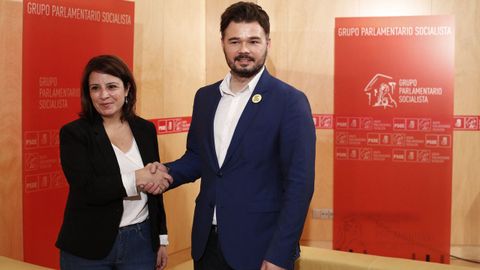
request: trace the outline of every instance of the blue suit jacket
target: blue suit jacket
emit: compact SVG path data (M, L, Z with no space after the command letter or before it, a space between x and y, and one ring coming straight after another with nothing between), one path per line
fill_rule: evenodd
M233 269L259 269L263 259L291 270L299 253L298 243L313 192L314 180L315 142L316 138L310 107L306 96L301 92L273 77L265 69L252 95L259 94L262 98L259 103L248 102L241 116L234 133L222 167L219 168L215 150L213 124L217 106L221 97L219 90L220 82L199 89L196 95L193 108L192 121L188 135L186 153L179 159L167 165L174 180L173 187L202 178L200 191L196 201L192 234L192 258L197 261L203 254L210 230L215 205L217 209L217 221L220 245L225 258Z

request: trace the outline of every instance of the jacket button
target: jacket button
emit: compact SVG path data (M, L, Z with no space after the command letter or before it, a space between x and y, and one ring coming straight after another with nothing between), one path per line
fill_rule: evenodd
M219 177L222 177L223 175L224 174L220 171L218 171L216 175Z

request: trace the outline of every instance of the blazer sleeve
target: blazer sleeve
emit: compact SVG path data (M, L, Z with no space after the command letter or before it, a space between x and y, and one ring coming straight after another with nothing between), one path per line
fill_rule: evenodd
M280 138L280 152L284 191L282 205L280 214L274 234L267 251L265 259L275 264L289 269L292 268L295 260L299 255L298 242L300 238L314 188L315 155L316 137L314 125L309 104L305 95L299 91L294 91L289 98L287 108L283 113L282 118Z
M163 193L157 196L157 200L159 219L158 226L159 224L159 233L162 235L166 235L168 232L167 227L167 223L165 210L163 198ZM152 137L154 144L155 161L156 161L160 162L159 148L157 135L155 125L154 127L153 123L149 123L152 130L150 134L154 135Z
M164 164L170 169L169 172L173 178L173 182L168 189L172 189L186 183L195 181L196 179L200 178L201 174L200 143L198 139L200 135L199 125L206 124L201 122L198 108L200 101L200 91L198 91L195 97L191 124L188 132L187 139L186 151L182 157L172 162Z
M70 187L70 194L80 200L85 200L87 204L98 205L106 205L116 200L120 200L127 195L121 179L120 171L115 160L109 160L104 158L100 149L94 149L99 146L94 143L92 136L87 127L70 124L61 128L60 133L60 156L62 168ZM116 163L117 169L107 169L114 168Z
M164 205L163 199L163 195L161 193L159 196L158 194L158 199L159 217L159 234L164 235L168 234L167 225L166 215Z

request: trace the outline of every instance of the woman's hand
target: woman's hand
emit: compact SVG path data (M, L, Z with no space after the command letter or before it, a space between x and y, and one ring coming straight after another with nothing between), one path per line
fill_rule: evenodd
M166 246L160 246L158 251L157 254L157 258L156 269L161 270L165 269L167 265L168 259L167 250Z

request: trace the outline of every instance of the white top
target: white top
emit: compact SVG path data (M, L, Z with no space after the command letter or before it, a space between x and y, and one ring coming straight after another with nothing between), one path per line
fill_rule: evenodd
M119 148L112 144L120 169L123 184L127 193L127 197L124 198L123 205L124 210L122 216L121 221L119 226L122 227L142 222L146 220L149 214L147 204L147 195L143 192L138 192L136 186L135 171L144 167L142 159L137 145L135 139L133 139L131 148L126 152L121 151ZM160 242L163 246L168 244L168 235L160 235Z
M232 92L230 87L231 73L228 73L220 85L219 89L221 96L216 112L214 120L214 131L215 149L219 167L222 167L228 149L235 130L239 120L261 76L265 69L265 67L263 67L242 90L237 93ZM216 208L215 206L212 224L216 225Z

